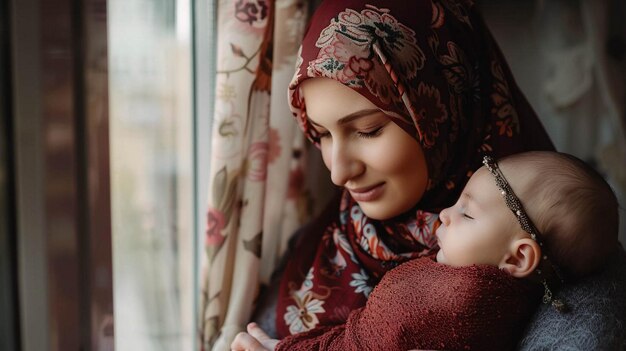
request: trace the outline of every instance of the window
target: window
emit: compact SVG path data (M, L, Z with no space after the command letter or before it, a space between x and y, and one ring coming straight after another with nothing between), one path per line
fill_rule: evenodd
M116 350L194 350L196 309L195 236L196 209L195 170L192 61L192 14L190 0L109 0L108 4L111 194L112 216L115 336Z

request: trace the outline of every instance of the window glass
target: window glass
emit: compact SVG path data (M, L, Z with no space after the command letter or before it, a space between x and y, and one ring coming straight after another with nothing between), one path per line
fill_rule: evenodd
M194 328L194 252L193 145L193 131L190 27L191 21L190 1L168 0L108 0L108 11L110 132L114 282L115 350L193 350Z

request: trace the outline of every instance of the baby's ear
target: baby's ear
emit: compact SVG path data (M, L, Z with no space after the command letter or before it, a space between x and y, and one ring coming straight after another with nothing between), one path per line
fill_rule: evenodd
M520 239L516 239L511 245L509 253L505 256L499 266L499 267L507 272L514 277L521 278L528 276L536 269L540 261L541 255L541 250L537 242L529 238L522 238Z

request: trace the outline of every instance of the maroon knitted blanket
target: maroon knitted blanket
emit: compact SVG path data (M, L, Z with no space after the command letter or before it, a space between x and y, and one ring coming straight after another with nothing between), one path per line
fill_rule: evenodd
M358 350L409 350L414 349L443 350L504 350L513 349L527 321L539 302L541 290L527 281L514 278L495 267L483 265L457 268L439 264L428 258L422 258L407 262L388 272L374 289L365 307L353 311L345 324L319 328L287 337L278 344L276 350L335 350L339 351Z

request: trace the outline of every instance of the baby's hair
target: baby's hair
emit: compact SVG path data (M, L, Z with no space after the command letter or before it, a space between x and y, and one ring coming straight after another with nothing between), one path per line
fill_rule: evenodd
M581 160L568 154L553 152L534 151L509 156L499 162L512 187L522 202L526 211L542 236L551 256L551 260L558 266L568 281L575 281L595 272L602 268L618 247L618 231L619 219L617 198L609 185L597 171Z

